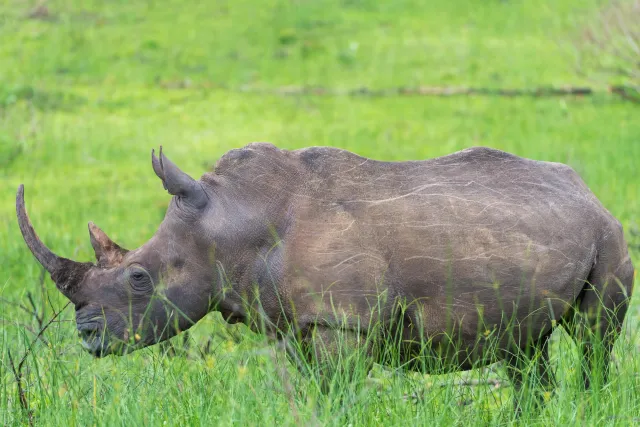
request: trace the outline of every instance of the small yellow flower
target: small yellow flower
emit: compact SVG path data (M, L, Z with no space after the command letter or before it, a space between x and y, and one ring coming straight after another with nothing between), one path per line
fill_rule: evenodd
M64 385L63 385L59 388L58 392L58 396L61 398L66 394L67 390L66 386Z
M205 362L206 366L211 369L212 368L214 367L215 363L215 358L212 356L208 355Z
M141 337L137 332L134 336L136 341L140 341L141 339Z
M238 376L240 379L244 377L247 373L248 370L246 366L242 365L241 364L238 368Z
M487 329L487 330L484 331L484 336L487 337L490 335L491 331Z
M543 397L545 402L549 402L551 398L551 393L550 391L546 391L543 393Z

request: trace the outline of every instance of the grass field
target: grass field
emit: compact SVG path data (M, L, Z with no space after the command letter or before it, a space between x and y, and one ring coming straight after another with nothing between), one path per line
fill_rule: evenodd
M602 92L590 97L539 98L459 97L281 96L271 91L286 86L320 86L339 89L438 86L526 87L590 83L574 75L566 41L602 2L573 0L528 2L513 0L426 2L410 0L379 2L374 0L157 2L51 0L47 2L3 0L0 9L0 425L27 423L29 417L21 408L8 354L19 360L38 330L38 321L18 304L29 307L28 292L41 307L40 268L22 240L15 217L15 189L24 182L28 211L43 241L58 254L79 260L94 258L85 225L92 220L126 248L138 247L150 237L162 220L169 198L151 169L149 151L162 145L171 159L194 177L203 173L226 151L253 141L269 141L284 149L327 144L383 160L426 159L476 145L487 145L530 158L563 162L575 168L607 208L623 223L636 265L640 262L640 108ZM503 379L502 368L438 376L399 374L377 366L364 388L344 387L324 398L310 380L296 374L268 342L241 326L226 326L218 314L210 314L184 337L173 338L172 346L155 346L121 358L92 359L78 344L73 310L69 307L34 346L24 365L24 386L34 422L43 425L414 425L475 425L516 423L509 384L461 386L462 379ZM639 306L634 302L627 318L624 338L616 346L612 382L587 393L579 388L579 359L563 331L556 332L552 357L560 383L542 412L526 409L519 422L528 425L628 425L640 422ZM66 303L49 279L44 280L52 306L58 310ZM292 374L286 382L277 375L284 368ZM47 302L44 316L47 320L53 311Z

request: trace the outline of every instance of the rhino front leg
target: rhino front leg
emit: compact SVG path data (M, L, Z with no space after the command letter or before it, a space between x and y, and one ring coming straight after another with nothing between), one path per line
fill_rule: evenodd
M336 328L320 325L314 325L304 335L301 342L301 350L304 357L308 362L308 366L313 378L317 381L321 391L326 394L330 393L332 389L342 389L361 385L364 381L373 364L370 349L371 347L364 336L354 330Z

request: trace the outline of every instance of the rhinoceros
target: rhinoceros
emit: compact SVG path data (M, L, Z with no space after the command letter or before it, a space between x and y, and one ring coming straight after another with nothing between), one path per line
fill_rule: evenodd
M358 340L373 333L388 336L399 334L398 357L410 367L421 357L445 357L452 370L461 370L502 359L511 367L515 350L539 350L538 365L546 363L549 336L557 324L584 325L567 329L581 340L587 357L594 337L603 337L606 362L624 319L635 276L621 225L602 205L573 169L563 164L530 160L491 148L475 147L430 160L394 162L372 160L338 148L314 147L290 151L265 143L255 143L228 152L196 182L162 153L151 152L153 170L172 197L165 217L154 236L138 249L128 250L115 243L92 222L88 225L97 263L73 261L53 254L38 238L25 211L23 185L17 192L17 217L25 242L64 295L75 305L77 328L86 349L96 357L123 353L157 343L189 328L211 311L219 311L228 322L245 322L278 340L297 339L303 349L321 341L330 351L338 332ZM499 331L491 359L481 356L488 332ZM440 351L454 342L458 345L453 354ZM374 361L382 352L370 351Z

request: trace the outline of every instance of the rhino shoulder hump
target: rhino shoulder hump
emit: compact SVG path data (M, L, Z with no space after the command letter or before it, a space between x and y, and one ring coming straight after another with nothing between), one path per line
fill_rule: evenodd
M301 164L309 170L317 172L328 167L334 167L337 165L341 165L350 164L354 162L371 161L371 160L346 150L334 147L320 146L315 146L296 150L294 152L298 157Z
M309 147L300 149L296 151L303 163L307 164L314 163L318 159L331 155L335 150L335 148L320 146Z
M261 155L267 154L268 155L278 154L280 151L276 146L270 143L262 142L253 142L241 148L230 150L221 157L216 163L214 170L218 173L223 173L228 170L235 169L246 164L250 161L257 158Z
M246 145L246 146L241 149L245 150L264 151L269 151L274 152L279 151L281 150L274 145L274 144L267 142L253 142Z
M475 158L482 159L480 158L495 159L518 159L519 157L510 153L497 149L489 147L483 146L475 146L460 151L459 152L452 154L469 158Z

